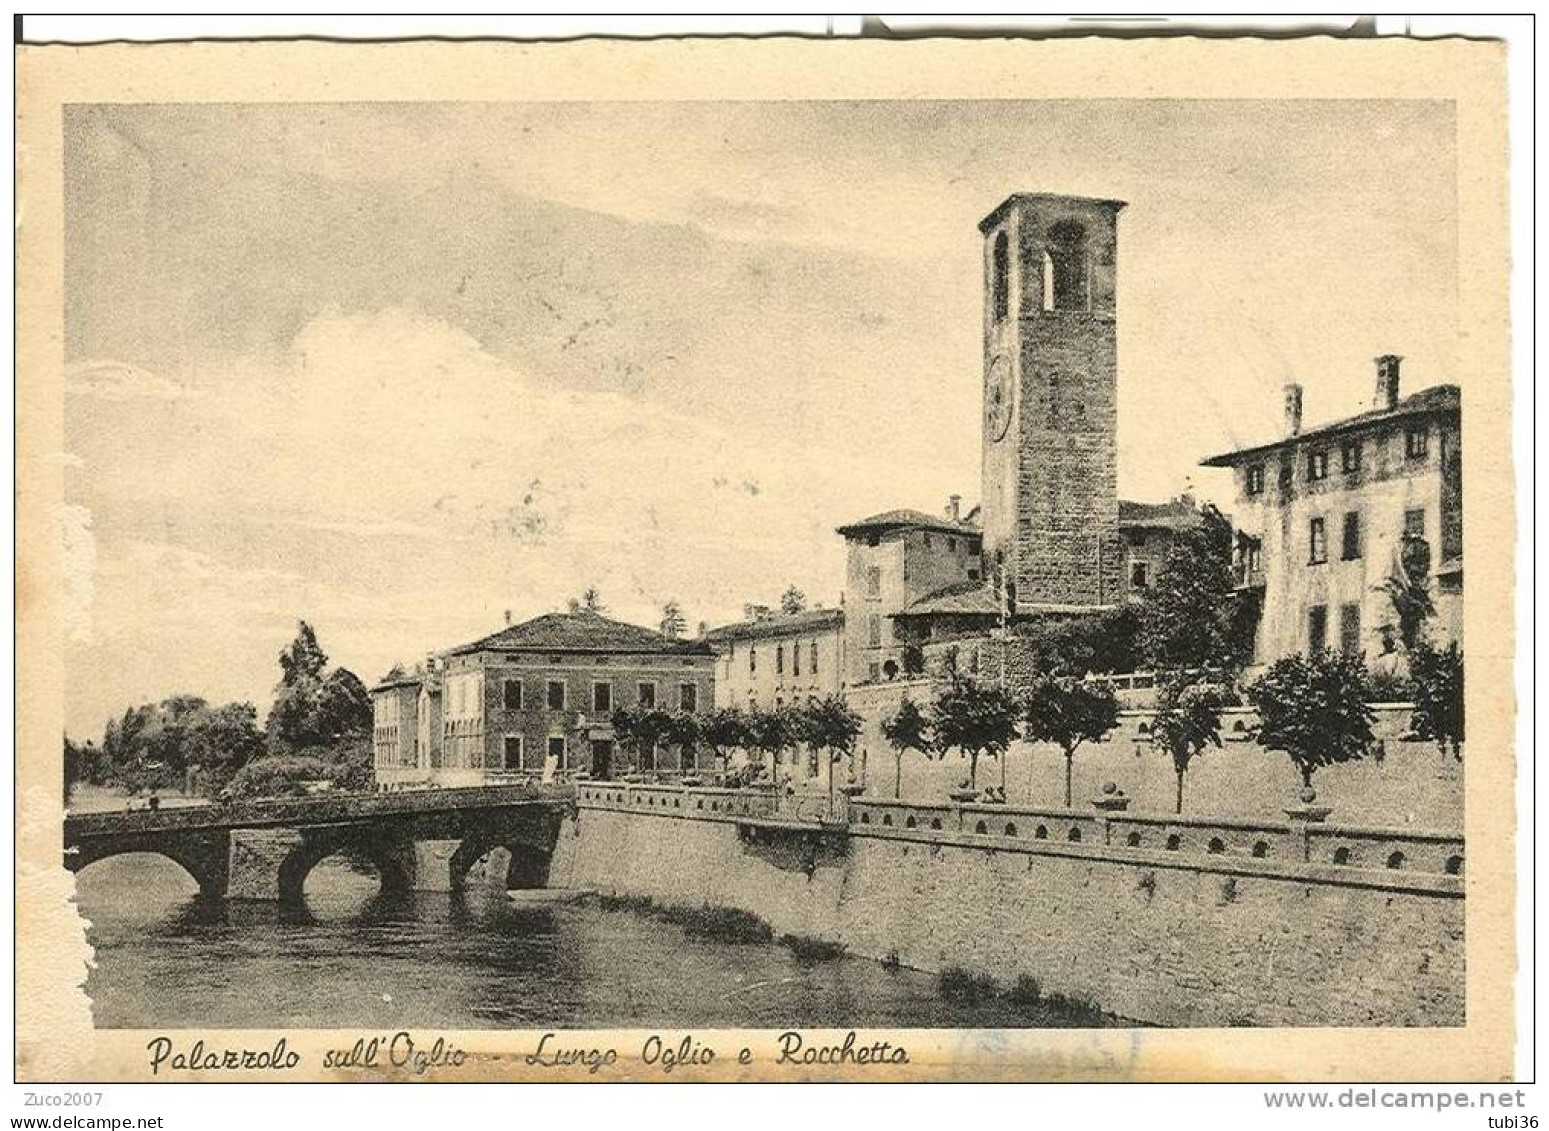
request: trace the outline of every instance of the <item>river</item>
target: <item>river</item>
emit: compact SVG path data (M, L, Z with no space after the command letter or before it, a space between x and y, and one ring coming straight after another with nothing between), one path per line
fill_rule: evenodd
M934 976L849 956L804 962L779 943L738 944L702 939L651 915L586 901L519 906L497 890L474 890L456 899L444 894L378 895L375 880L332 858L317 867L307 881L305 907L287 910L274 903L233 901L217 906L197 900L193 882L168 860L131 854L102 861L78 875L77 901L97 957L86 984L99 1028L407 1027L473 1029L704 1027L1012 1028L1089 1026L1115 1023L1062 1003L1018 1002L1001 995L969 1000L943 998Z

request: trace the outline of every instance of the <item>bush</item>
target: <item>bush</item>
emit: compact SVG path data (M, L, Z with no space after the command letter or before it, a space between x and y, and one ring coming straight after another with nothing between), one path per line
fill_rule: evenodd
M309 791L309 783L324 780L331 780L331 768L327 763L316 757L278 755L259 758L244 767L233 776L228 787L233 796L241 799L304 797Z
M938 994L944 999L972 1004L992 998L996 995L996 987L993 979L987 975L975 973L960 967L949 967L941 972L938 979Z
M803 935L781 935L780 942L791 950L798 962L810 964L837 959L845 954L846 948L840 943Z
M1372 702L1385 703L1412 702L1415 696L1415 684L1413 680L1395 671L1369 672L1367 678L1369 694Z
M682 925L689 936L736 944L772 942L774 935L771 925L757 916L739 909L707 906L697 909L673 909L666 914L669 919Z
M1005 995L1008 1001L1020 1006L1034 1006L1040 1004L1043 999L1040 985L1036 978L1029 975L1020 975L1013 986Z

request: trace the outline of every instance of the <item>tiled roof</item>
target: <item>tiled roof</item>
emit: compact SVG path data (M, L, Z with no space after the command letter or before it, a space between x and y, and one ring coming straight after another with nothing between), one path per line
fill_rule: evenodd
M976 526L960 520L955 521L944 516L935 516L911 509L897 509L880 513L861 520L838 527L836 532L846 537L873 532L882 532L894 529L920 529L938 531L975 537L982 535L982 531Z
M593 612L582 611L571 613L555 613L538 616L452 650L451 654L464 654L475 651L512 649L595 653L612 652L686 654L710 654L710 648L701 640L672 640L656 631L612 619Z
M777 614L729 624L712 629L705 634L705 639L710 642L777 637L836 628L843 625L845 616L843 608L807 609L795 614Z
M370 689L371 693L386 691L394 688L403 687L419 686L422 682L422 677L416 673L406 672L399 668L395 668L387 673L377 684Z
M974 616L999 616L1001 609L990 586L982 582L971 581L960 583L937 590L917 600L899 612L892 614L894 618L939 615Z
M1213 456L1200 461L1202 466L1229 467L1255 456L1260 456L1287 446L1322 437L1329 437L1356 429L1415 416L1460 412L1460 391L1457 385L1439 385L1422 390L1401 399L1393 409L1379 408L1304 430L1298 435Z
M1201 513L1194 502L1187 498L1175 498L1162 503L1144 503L1120 499L1118 504L1119 526L1129 528L1185 527L1197 524L1201 518Z

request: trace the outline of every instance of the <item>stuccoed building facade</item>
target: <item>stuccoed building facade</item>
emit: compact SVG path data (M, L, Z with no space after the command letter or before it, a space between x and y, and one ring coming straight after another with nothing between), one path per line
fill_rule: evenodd
M376 748L377 781L380 786L474 786L522 778L582 774L597 778L616 777L629 767L612 731L611 714L618 706L704 714L714 702L714 653L703 640L674 640L652 630L584 611L542 615L446 652L435 667L439 685L439 741L417 749L413 766L404 765L401 741L409 697L399 679L387 678L373 690L374 708L382 725Z
M1400 397L1400 358L1387 354L1377 359L1376 397L1370 410L1309 429L1302 427L1303 391L1297 384L1285 388L1285 435L1279 440L1211 457L1204 466L1231 468L1235 482L1236 570L1240 587L1263 595L1253 661L1264 665L1286 655L1330 648L1375 662L1398 655L1399 621L1387 590L1391 580L1426 588L1437 613L1426 628L1433 642L1462 641L1462 546L1460 398L1457 386L1441 385Z
M703 638L716 652L715 701L716 707L765 710L808 703L842 692L846 684L843 660L845 610L818 608L792 613L757 610L752 617L708 631Z

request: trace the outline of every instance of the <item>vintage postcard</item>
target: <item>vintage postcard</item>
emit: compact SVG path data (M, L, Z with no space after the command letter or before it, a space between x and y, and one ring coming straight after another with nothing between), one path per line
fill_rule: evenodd
M922 40L918 42L222 43L18 49L18 1078L25 1081L674 1080L1507 1080L1515 1041L1513 547L1504 48L1488 41Z

